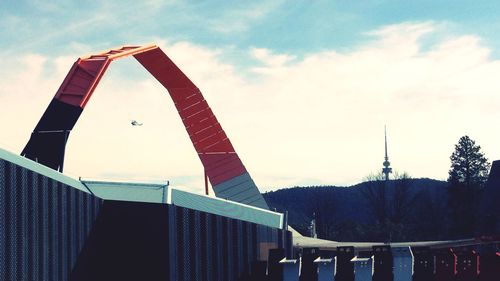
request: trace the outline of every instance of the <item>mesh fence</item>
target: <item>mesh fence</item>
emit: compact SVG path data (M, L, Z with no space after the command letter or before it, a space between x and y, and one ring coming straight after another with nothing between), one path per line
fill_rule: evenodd
M261 258L259 248L264 244L281 242L278 230L248 222L175 206L148 203L109 201L105 202L91 195L52 179L1 159L0 164L0 270L0 280L48 280L52 281L65 280L85 280L78 279L82 273L107 270L106 262L113 260L122 260L136 267L122 267L121 276L127 276L126 271L143 272L151 271L153 267L166 266L168 270L161 270L173 280L186 281L198 280L227 281L239 280L251 271L250 266ZM134 253L148 253L138 244L137 237L146 237L152 241L143 242L163 260L148 262ZM113 272L103 272L94 279L99 280L99 276L113 276ZM158 250L159 245L165 248ZM147 223L148 219L155 220Z
M24 168L0 159L0 244L2 255L0 255L0 280L67 280L85 240L96 217L100 200L90 195ZM83 211L87 206L96 206L91 210Z
M176 241L169 241L177 245L175 253L170 253L170 259L176 260L173 270L177 272L176 280L199 280L230 281L243 280L251 271L251 265L260 260L260 245L270 243L277 246L281 239L278 235L282 235L281 231L264 226L242 221L179 207L169 209L176 214L170 214L176 218L175 223L168 226L175 229L175 237L169 237Z

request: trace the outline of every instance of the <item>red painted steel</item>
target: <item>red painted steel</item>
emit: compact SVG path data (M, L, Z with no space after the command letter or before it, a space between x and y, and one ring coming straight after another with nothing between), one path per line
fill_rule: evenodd
M76 61L57 92L55 98L65 103L83 108L87 99L87 96L90 96L110 62L108 58L102 58L97 60L83 60L79 59Z
M158 46L152 45L145 46L127 46L102 52L97 54L80 57L73 65L56 94L55 98L64 103L79 107L83 109L88 101L111 62L116 59L132 55L167 89L176 107L188 134L205 168L206 175L213 186L224 182L237 176L244 174L246 170L228 138L199 89L170 59Z
M207 175L211 175L210 178L212 185L216 185L212 183L214 182L221 183L229 179L234 177L230 175L240 175L246 172L244 167L236 153L221 153L217 154L199 154L201 160L207 172Z
M73 65L57 92L55 98L64 103L84 108L89 99L112 60L127 56L132 55L151 50L158 47L154 45L148 45L146 46L124 46L120 48L110 50L93 55L84 56L79 58Z
M161 49L157 48L150 51L141 53L134 56L169 92L192 142L205 168L208 178L213 186L245 173L246 170L236 153L230 141L200 91L178 67L165 55ZM228 161L222 164L218 164L223 159Z

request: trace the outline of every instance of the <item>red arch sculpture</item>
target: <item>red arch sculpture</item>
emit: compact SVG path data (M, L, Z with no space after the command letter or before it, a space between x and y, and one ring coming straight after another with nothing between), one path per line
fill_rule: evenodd
M59 171L63 171L64 155L65 147L69 134L105 72L112 61L124 57L133 56L163 85L170 95L192 142L205 169L206 175L210 181L216 196L259 207L268 209L267 205L234 149L230 141L198 88L170 59L157 45L147 45L145 46L126 46L79 58L73 65L33 132L28 143L21 154L26 157L34 160Z

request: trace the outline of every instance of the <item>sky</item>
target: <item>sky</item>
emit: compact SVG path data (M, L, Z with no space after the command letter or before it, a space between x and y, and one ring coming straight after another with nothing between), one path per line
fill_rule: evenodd
M0 147L19 154L31 133L74 61L81 56L129 44L137 45L155 43L180 67L201 90L249 172L262 191L301 185L352 185L381 170L384 156L384 126L387 126L390 163L394 170L414 176L446 180L450 164L449 158L460 136L468 135L479 144L489 161L500 159L500 39L500 1L242 1L230 4L226 1L22 1L0 0ZM171 185L195 192L203 192L203 168L169 96L158 82L131 57L113 62L97 88L70 136L66 150L65 173L81 178L151 181L170 181ZM129 120L139 120L145 124L140 127L132 127Z

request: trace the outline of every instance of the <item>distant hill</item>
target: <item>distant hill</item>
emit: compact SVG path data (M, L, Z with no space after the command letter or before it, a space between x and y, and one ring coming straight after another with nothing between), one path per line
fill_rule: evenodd
M421 179L407 179L404 183L399 180L392 180L384 187L380 186L382 182L365 182L349 187L325 186L295 187L282 189L265 193L264 197L272 209L282 212L288 211L289 217L289 224L302 233L306 235L308 226L315 212L317 224L317 230L320 238L331 239L339 241L380 241L389 240L394 241L427 240L441 239L445 237L447 195L446 192L447 182L423 178ZM381 200L384 196L387 200Z

